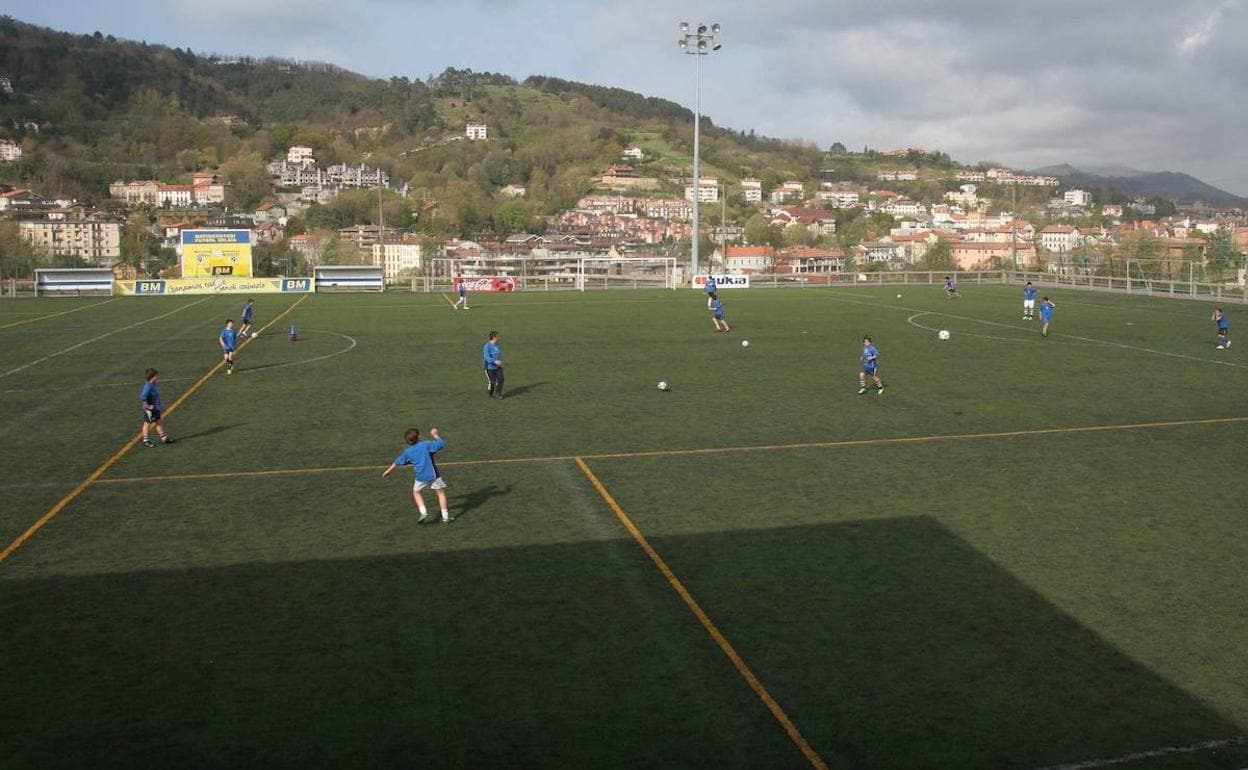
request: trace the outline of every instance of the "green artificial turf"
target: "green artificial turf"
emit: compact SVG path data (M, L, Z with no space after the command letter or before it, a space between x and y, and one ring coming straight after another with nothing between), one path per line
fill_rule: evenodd
M938 286L722 291L731 334L714 334L702 293L693 291L472 295L472 311L453 311L439 294L262 296L258 324L291 312L240 351L235 375L212 374L167 419L175 445L132 448L51 518L45 516L137 432L143 368L158 367L168 407L219 361L216 333L242 304L233 297L0 300L0 549L46 519L0 566L1 762L4 766L232 766L804 767L808 762L572 460L581 456L819 755L835 767L1044 767L1248 735L1248 552L1241 467L1248 436L1248 374L1241 350L1215 351L1209 303L1057 290L1053 336L1021 317L1018 286L970 286L950 302ZM417 526L407 471L381 479L408 426L441 428L449 444L439 458L456 522ZM1232 745L1134 760L1124 767L1243 767L1248 745ZM501 331L508 397L487 400L480 350L488 330ZM858 355L864 333L879 346L886 393L857 396Z

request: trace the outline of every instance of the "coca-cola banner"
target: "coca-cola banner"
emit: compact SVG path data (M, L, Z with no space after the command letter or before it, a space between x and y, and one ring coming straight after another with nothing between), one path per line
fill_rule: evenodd
M463 278L462 282L469 292L503 292L516 290L516 280L511 277L504 276L502 277L481 277ZM458 280L455 287L458 288Z

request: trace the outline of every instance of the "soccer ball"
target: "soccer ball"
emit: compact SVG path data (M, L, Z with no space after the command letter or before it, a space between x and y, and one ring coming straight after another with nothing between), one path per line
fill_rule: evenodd
M945 341L950 339L950 332L947 330L940 330L937 335L940 340Z
M747 340L742 340L741 344L744 348L749 346L749 341Z
M251 332L250 337L254 339L259 337L259 333L257 332Z
M668 384L664 381L660 381L658 384L658 389L661 391L667 391L669 388Z
M900 293L896 295L897 300L902 298L902 296Z

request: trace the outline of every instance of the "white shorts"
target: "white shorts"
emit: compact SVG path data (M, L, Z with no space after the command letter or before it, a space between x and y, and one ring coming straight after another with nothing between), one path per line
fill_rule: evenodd
M425 489L441 490L446 488L447 486L444 480L440 476L431 481L428 482L424 481L416 480L412 489L416 492L419 492Z
M1025 299L1023 303L1024 309L1034 309L1035 303L1035 299Z

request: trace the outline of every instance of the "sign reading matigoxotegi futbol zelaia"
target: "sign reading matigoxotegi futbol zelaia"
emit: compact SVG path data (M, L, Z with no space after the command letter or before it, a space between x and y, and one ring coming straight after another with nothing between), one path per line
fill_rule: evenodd
M249 277L253 274L251 234L248 230L203 229L190 229L181 231L180 243L182 278L220 277L224 276Z
M202 294L224 294L309 293L313 291L313 282L311 278L261 278L210 277L204 278L156 279L118 281L114 283L115 294L142 296L160 296Z

